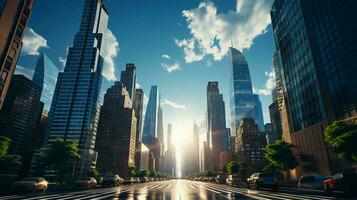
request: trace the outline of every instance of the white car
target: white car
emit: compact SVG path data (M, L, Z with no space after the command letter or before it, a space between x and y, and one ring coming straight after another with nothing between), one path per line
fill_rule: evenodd
M299 179L298 186L299 189L312 189L323 190L324 188L324 181L328 179L328 177L324 176L311 175L307 176L303 176Z

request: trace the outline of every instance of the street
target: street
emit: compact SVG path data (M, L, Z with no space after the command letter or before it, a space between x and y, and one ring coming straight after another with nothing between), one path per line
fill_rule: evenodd
M287 190L281 189L277 192L273 192L269 190L258 190L233 187L211 183L207 183L183 180L168 180L170 181L165 181L125 185L113 188L102 188L86 190L59 192L53 192L22 194L15 195L1 196L0 200L21 199L25 200L50 199L67 200L74 199L78 200L93 199L99 200L102 199L136 199L140 200L149 199L155 200L162 199L171 199L175 200L184 199L237 199L278 200L298 199L311 200L328 199L326 200L339 199L343 199L340 194L335 194L332 196L325 196L324 193L308 192L303 194L296 190Z

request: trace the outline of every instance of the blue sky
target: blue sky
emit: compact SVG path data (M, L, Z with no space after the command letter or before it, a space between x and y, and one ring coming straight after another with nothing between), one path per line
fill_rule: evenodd
M126 63L135 63L137 67L137 76L138 82L148 96L151 85L158 85L161 93L164 115L165 130L168 123L173 123L175 133L192 132L192 125L194 120L202 122L206 107L206 87L208 81L218 81L226 103L227 120L229 118L229 60L226 54L226 50L232 39L236 48L242 49L249 64L254 88L260 95L262 103L265 123L269 121L268 106L271 102L271 97L269 93L272 83L271 75L272 65L272 55L275 48L270 21L269 13L271 0L241 0L237 1L233 0L202 1L194 0L158 0L154 1L140 0L104 0L109 13L109 27L119 44L117 55L113 60L115 65L115 76L117 80ZM61 69L63 65L60 60L66 57L66 48L72 44L75 34L78 30L81 17L84 0L51 0L36 1L29 25L33 32L26 32L24 48L18 65L26 69L18 69L18 73L28 72L34 68L36 62L38 51L44 51L57 67ZM103 88L110 86L111 82L107 80Z

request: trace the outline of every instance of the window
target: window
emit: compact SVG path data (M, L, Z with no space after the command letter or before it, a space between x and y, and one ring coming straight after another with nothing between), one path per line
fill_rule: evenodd
M13 60L9 57L7 57L5 64L5 66L4 66L7 71L11 71L10 70L12 63Z

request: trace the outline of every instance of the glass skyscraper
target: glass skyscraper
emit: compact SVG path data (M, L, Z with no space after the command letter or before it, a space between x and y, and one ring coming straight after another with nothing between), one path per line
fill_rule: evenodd
M261 103L257 94L253 94L251 78L249 69L248 64L243 54L237 49L231 47L231 62L232 66L231 71L231 92L230 90L231 98L231 120L232 132L234 135L238 127L241 119L246 117L254 119L258 125L260 131L263 132L264 130L264 123Z
M150 92L149 100L146 111L145 115L143 131L142 135L143 137L143 143L146 144L150 141L150 138L157 138L158 136L158 128L159 123L158 119L159 115L160 99L160 96L159 91L157 86L152 86Z
M102 73L104 53L103 48L107 45L106 36L108 33L108 14L102 0L86 0L80 28L79 32L75 36L73 46L69 48L66 65L63 72L59 73L50 111L49 115L47 133L48 137L47 142L48 143L59 138L76 142L81 152L81 159L76 165L76 174L83 174L95 166L96 158L96 153L94 150L100 109L101 97Z

